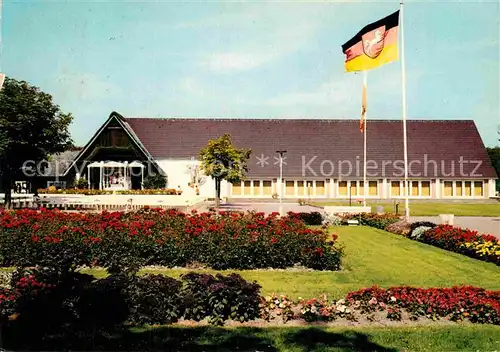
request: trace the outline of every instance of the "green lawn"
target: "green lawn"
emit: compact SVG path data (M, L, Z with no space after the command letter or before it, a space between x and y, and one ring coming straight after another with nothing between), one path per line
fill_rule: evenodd
M163 346L168 345L169 350L184 351L284 351L291 352L320 351L383 351L387 352L404 351L488 351L497 350L500 345L500 326L460 326L425 327L331 328L301 328L297 327L277 328L240 328L236 329L206 328L168 328L141 332L152 334L151 340L161 343L161 336L167 340Z
M359 351L382 351L386 352L407 351L497 351L500 344L500 327L475 325L455 324L454 325L440 326L355 328L286 327L277 327L257 328L253 327L237 328L195 327L196 328L166 326L151 328L135 328L112 334L99 335L99 332L87 338L71 336L39 341L28 341L10 331L4 340L6 349L19 350L28 350L29 346L34 350L42 350L143 351L165 351L228 352L233 351L292 352Z
M385 287L396 285L410 285L424 287L444 287L461 284L478 286L490 289L500 289L500 268L493 264L480 261L404 238L404 237L368 227L332 227L331 230L339 235L339 242L345 247L344 268L341 272L317 272L290 270L268 270L230 271L221 273L238 272L247 280L255 280L262 285L262 294L276 293L289 295L292 299L316 297L324 293L333 298L340 298L350 291L356 290L376 284ZM162 270L144 270L176 277L188 271L184 269L164 269ZM96 276L103 276L105 271L89 270ZM216 273L211 270L199 270L207 272Z
M500 201L498 204L468 203L455 203L451 202L447 203L439 203L416 201L410 200L410 214L413 216L436 216L440 214L453 214L457 216L487 216L500 217ZM375 201L373 202L368 202L367 205L372 207L373 211L375 211L375 206L382 205L385 212L394 212L395 207L394 202L380 201ZM313 202L310 204L317 206L328 206L341 205L346 206L345 202ZM403 214L404 212L404 200L400 200L398 213ZM357 206L359 202L353 202L352 204Z

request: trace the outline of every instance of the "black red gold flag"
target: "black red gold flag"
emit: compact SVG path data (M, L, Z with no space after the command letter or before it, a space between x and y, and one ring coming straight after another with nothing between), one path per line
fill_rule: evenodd
M347 72L371 70L384 64L398 60L398 38L399 16L399 10L394 13L384 18L370 24L365 27L351 39L342 46L342 52L346 55L345 68Z

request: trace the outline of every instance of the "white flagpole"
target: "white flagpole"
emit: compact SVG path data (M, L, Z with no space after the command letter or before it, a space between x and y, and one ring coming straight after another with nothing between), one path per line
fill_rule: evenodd
M403 6L404 8L403 0L401 0L400 5L400 16L401 38L401 50L402 90L402 118L403 122L404 156L404 170L405 200L405 216L406 220L409 220L410 213L409 208L409 196L408 173L408 167L407 144L406 107L406 81L405 60L404 37L404 33Z
M367 147L367 111L366 112L365 110L364 123L364 129L363 133L364 137L364 154L363 175L364 197L363 203L363 206L366 207L367 189L366 171ZM364 85L363 90L367 89L367 70L363 71L363 83Z

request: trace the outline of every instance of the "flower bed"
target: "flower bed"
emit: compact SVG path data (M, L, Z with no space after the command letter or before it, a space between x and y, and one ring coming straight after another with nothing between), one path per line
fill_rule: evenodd
M500 240L491 235L482 235L475 231L460 228L449 225L437 225L431 222L416 222L411 224L392 214L386 214L380 215L372 213L366 213L362 214L347 214L342 217L343 225L347 224L347 220L354 219L359 220L361 225L370 226L403 236L415 240L474 258L500 265Z
M187 214L173 210L146 209L136 212L69 213L44 209L40 212L28 210L0 213L0 264L4 266L22 266L59 267L72 270L82 266L103 266L114 272L121 267L137 267L145 265L160 265L168 267L186 266L194 263L216 269L284 268L299 265L319 270L336 270L340 268L341 249L334 246L334 241L327 241L328 235L323 229L311 230L296 216L279 217L276 213L269 216L259 213L223 212L197 213Z
M48 334L67 329L109 328L121 324L141 325L146 324L172 324L180 320L196 322L204 321L213 325L224 325L227 321L244 322L256 320L284 324L292 321L319 322L362 323L394 321L428 320L468 321L472 323L482 323L500 325L500 291L491 291L469 286L459 286L448 288L418 288L405 286L383 289L376 286L348 293L346 297L338 300L329 300L325 297L293 301L284 296L272 295L265 297L260 296L260 286L255 282L248 282L236 274L214 276L191 272L176 279L160 275L131 276L118 274L97 280L88 275L77 273L60 276L46 276L43 271L25 272L13 278L11 288L0 288L0 319L3 324L15 323L34 324L33 328ZM46 324L38 324L41 318Z
M38 194L49 194L72 195L109 195L113 194L134 195L178 195L182 193L182 192L175 189L155 189L133 190L118 190L114 191L106 190L84 189L38 189Z
M491 235L482 235L475 231L460 228L449 225L441 225L428 229L422 233L414 236L416 240L441 248L466 255L477 259L492 262L500 266L500 240Z
M285 322L295 319L302 319L308 322L329 322L337 320L356 321L365 320L370 321L397 320L395 321L408 320L429 319L433 320L442 319L453 321L460 321L467 320L473 323L486 323L500 325L500 291L489 291L479 288L463 286L448 288L417 288L404 286L385 289L376 286L349 293L344 299L329 301L326 297L292 302L284 296L278 297L274 295L262 299L261 308L262 318L268 321L281 318Z

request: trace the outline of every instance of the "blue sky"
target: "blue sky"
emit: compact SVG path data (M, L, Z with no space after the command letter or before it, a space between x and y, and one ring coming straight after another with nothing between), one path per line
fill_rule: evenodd
M71 112L75 118L71 130L76 143L83 146L113 110L130 117L350 118L359 118L362 75L344 72L344 58L340 46L364 26L397 10L399 1L367 2L127 2L109 1L51 2L31 1L15 2L7 0L3 4L1 70L11 77L25 80L51 94L64 112ZM500 6L498 2L466 2L450 1L428 2L406 1L404 17L407 77L407 110L409 119L474 119L487 146L497 145L497 127L500 123L500 63L499 50ZM396 62L368 72L368 119L401 118L401 65Z

